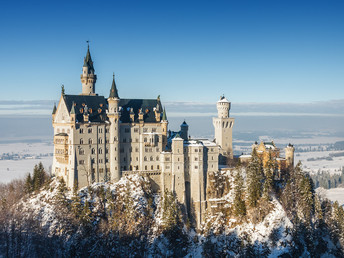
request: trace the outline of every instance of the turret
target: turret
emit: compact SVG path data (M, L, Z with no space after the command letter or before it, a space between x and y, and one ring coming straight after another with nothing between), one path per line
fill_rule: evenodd
M162 138L163 148L164 150L167 144L168 125L168 122L166 113L166 109L164 107L161 120L162 132Z
M182 139L187 140L188 140L188 130L189 126L188 125L185 121L184 119L184 122L180 125L180 129L181 135L180 135Z
M221 147L220 154L225 158L221 158L220 162L225 164L227 158L233 159L232 135L232 129L234 125L234 118L231 118L229 115L231 104L224 96L221 96L219 101L217 101L218 117L213 117L213 123L215 131L215 142Z
M110 173L111 181L116 182L121 178L121 173L119 159L120 159L119 152L119 122L120 124L119 117L120 119L119 97L115 81L114 73L113 78L112 85L110 91L109 98L107 99L108 103L108 114L110 125L110 132L109 141L110 149L109 147L110 157Z
M85 58L84 59L84 64L82 70L81 78L82 88L82 94L80 95L96 95L95 92L95 85L97 78L97 77L94 72L95 72L94 68L93 63L89 49L89 44L88 46L87 53Z
M295 149L294 148L292 144L291 146L290 142L286 148L285 149L286 167L288 168L291 169L294 167L294 153Z
M231 104L224 96L221 96L219 101L217 102L218 118L228 118L229 116L229 112L231 105Z
M71 122L74 123L76 122L76 115L75 108L75 104L73 101L71 111L70 112Z

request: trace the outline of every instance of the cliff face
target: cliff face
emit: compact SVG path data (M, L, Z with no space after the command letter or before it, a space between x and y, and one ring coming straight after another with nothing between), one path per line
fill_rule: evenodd
M289 189L288 183L277 182L266 199L262 193L254 207L249 200L250 194L246 169L242 168L238 171L217 172L208 176L208 207L207 216L201 230L197 232L190 227L182 208L172 193L166 192L161 196L153 193L148 179L136 175L122 178L118 183L97 183L77 191L68 190L63 182L54 179L40 190L25 197L7 211L7 217L3 220L6 226L1 229L0 254L4 256L23 256L27 257L50 256L88 256L103 257L116 256L120 257L137 256L186 256L193 257L206 256L257 257L276 257L283 254L294 256L319 256L323 254L341 255L341 231L335 216L342 211L323 200L320 206L320 210L324 211L320 217L318 208L314 202L310 218L301 219L294 216L293 203L286 203L284 194L293 192L283 192Z

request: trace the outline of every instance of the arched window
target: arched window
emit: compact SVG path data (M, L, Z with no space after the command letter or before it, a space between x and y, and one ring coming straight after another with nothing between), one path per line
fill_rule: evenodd
M91 154L95 154L95 149L93 148L92 147Z
M102 138L99 138L98 141L99 144L102 144Z
M147 161L147 157L145 155L144 160L145 161Z
M151 167L151 170L153 170L154 166L153 168L153 164Z
M80 142L80 144L83 144L83 139L81 137Z
M79 155L84 155L84 149L80 148L79 151Z
M89 140L88 138L88 144L92 144L93 142L94 141L90 138Z
M154 160L152 155L150 158L150 161L153 161Z
M102 154L102 150L103 149L99 148L98 153L101 154Z

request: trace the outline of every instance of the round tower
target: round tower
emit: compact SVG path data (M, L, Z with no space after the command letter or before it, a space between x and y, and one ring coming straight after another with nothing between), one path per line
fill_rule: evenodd
M108 103L108 115L110 124L109 137L109 141L110 149L109 147L110 161L110 173L111 181L116 182L120 180L121 176L120 164L119 147L119 140L120 142L119 135L119 121L120 117L119 102L120 101L116 87L114 75L113 76L112 86L111 88L109 98L107 99Z
M288 168L291 169L294 167L294 153L295 149L292 144L289 143L287 147L285 149L286 167Z
M218 118L227 118L229 117L229 113L231 104L224 96L221 96L219 101L217 102Z
M215 131L215 141L220 147L220 154L225 158L220 161L221 163L225 163L226 156L231 159L233 158L232 135L232 131L234 124L234 118L231 118L229 115L231 104L224 96L221 96L217 103L218 117L213 117L213 123Z

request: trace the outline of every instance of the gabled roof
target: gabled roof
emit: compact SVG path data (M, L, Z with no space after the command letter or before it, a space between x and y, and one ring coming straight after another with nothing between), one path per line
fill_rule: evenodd
M64 95L64 100L66 104L67 109L69 113L75 112L76 117L76 121L80 122L84 122L83 115L86 105L88 110L89 120L91 122L104 122L107 120L106 111L107 107L107 103L106 99L102 96L75 95Z

